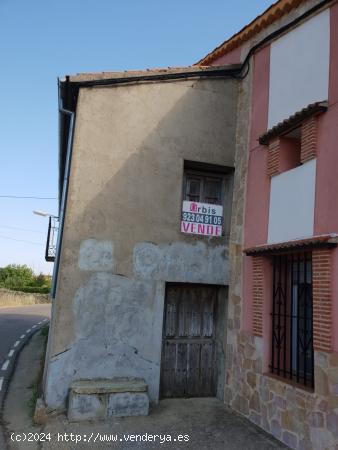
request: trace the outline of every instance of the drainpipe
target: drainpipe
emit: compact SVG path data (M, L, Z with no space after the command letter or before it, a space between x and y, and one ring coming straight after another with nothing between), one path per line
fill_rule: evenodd
M52 331L54 325L55 315L55 299L58 275L59 271L61 250L64 224L69 181L70 169L72 153L72 148L74 131L75 113L67 109L63 108L63 101L61 97L60 82L58 79L59 113L69 117L69 124L67 144L66 157L61 200L59 211L59 229L56 248L56 252L53 273L51 291L50 295L52 299L52 310L50 328L47 345L43 378L43 390L44 398L46 401L47 387L47 380L50 358L50 354ZM59 144L61 147L61 139Z
M63 234L67 198L69 181L71 160L72 156L72 149L74 130L75 117L75 113L63 107L63 101L61 97L60 85L60 81L58 79L59 107L59 113L69 117L69 125L67 145L65 167L64 173L62 194L59 215L59 228L54 266L52 281L51 294L51 298L55 300L56 289L60 263L60 258Z

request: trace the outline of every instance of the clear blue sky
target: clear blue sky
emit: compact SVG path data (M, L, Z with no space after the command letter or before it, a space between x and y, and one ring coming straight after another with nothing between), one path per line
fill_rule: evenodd
M166 66L183 66L192 64L237 31L274 2L270 0L212 0L172 0L168 2L156 0L131 0L127 1L99 0L0 0L0 54L1 58L0 83L1 120L0 125L0 152L1 158L0 195L57 197L58 136L57 89L57 77L79 72L114 71ZM31 214L34 208L57 214L57 200L16 200L0 198L0 267L11 263L28 264L37 272L51 273L53 264L44 262L44 250L47 228L47 219ZM29 242L14 241L9 238Z

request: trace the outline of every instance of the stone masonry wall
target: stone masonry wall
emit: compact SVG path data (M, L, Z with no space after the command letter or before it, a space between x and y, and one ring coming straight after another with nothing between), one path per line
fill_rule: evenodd
M338 450L338 353L315 352L315 393L296 387L264 374L262 368L263 342L262 338L251 336L247 333L242 332L237 335L236 343L228 344L227 351L229 368L226 375L225 400L230 406L292 448L302 450Z
M32 293L28 293L19 291L15 291L7 289L0 289L0 307L6 307L26 305L30 305L50 303L50 299L49 294Z

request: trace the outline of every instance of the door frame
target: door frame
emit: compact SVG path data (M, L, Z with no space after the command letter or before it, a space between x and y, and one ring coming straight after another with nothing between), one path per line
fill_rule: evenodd
M161 342L160 374L159 393L159 399L168 398L163 396L163 360L165 340L166 314L167 297L168 287L173 286L201 287L214 288L216 291L216 300L214 303L214 335L213 339L214 343L213 348L213 356L212 356L214 367L214 382L215 396L221 400L224 400L224 386L225 364L227 329L228 297L228 286L224 285L203 283L177 282L165 282L165 286L163 310L163 316ZM191 398L194 396L187 396L185 397L171 397L174 398ZM223 313L223 317L219 317L219 312Z

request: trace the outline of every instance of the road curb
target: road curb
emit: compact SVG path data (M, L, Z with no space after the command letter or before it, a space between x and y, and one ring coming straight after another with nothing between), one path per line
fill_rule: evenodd
M45 325L49 325L50 321L49 319L44 319L41 324L37 324L34 328L32 326L29 333L25 332L25 338L19 340L19 344L15 346L15 350L11 356L9 360L10 361L4 373L1 377L3 379L2 383L2 387L0 393L0 448L5 450L9 448L6 437L7 433L6 424L4 420L4 410L5 402L9 387L15 371L18 362L19 356L23 350L31 340ZM14 345L12 350L14 349Z
M15 370L18 358L20 354L24 347L28 344L32 337L46 325L49 325L50 321L49 319L45 319L39 324L35 325L31 327L29 332L25 331L25 337L16 341L11 351L15 348L9 360L8 358L3 365L8 362L8 364L5 371L3 371L3 376L1 373L2 371L0 369L0 422L2 421L3 409L6 396L10 382Z

